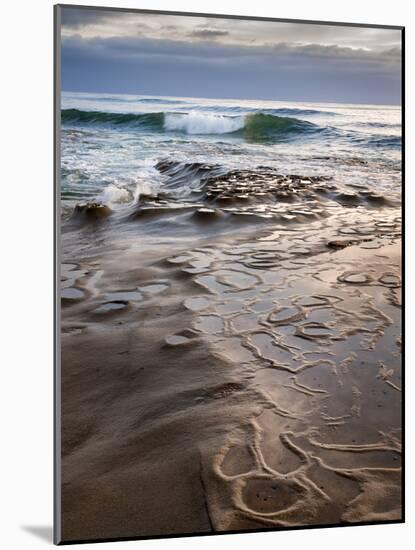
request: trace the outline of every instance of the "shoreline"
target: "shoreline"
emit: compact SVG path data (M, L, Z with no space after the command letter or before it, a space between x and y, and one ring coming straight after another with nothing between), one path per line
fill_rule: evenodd
M62 311L63 538L67 540L258 529L268 527L390 520L400 519L400 233L399 208L356 209L341 206L333 216L302 224L266 225L219 237L208 232L192 246L168 243L147 249L128 235L125 241L104 239L105 229L82 228L63 235L66 288ZM326 244L342 240L341 249ZM82 294L70 296L73 287Z

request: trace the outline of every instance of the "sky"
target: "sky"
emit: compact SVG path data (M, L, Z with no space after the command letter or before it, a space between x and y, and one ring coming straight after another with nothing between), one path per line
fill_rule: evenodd
M61 26L61 51L62 87L63 91L236 99L263 99L268 100L399 105L401 97L401 30L341 26L169 15L62 7Z

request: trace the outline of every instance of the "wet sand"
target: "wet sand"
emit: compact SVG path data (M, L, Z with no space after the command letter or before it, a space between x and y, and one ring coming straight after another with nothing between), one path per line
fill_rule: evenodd
M401 519L401 352L400 209L375 197L338 194L322 181L313 181L314 193L331 194L327 201L310 204L304 195L311 183L297 184L302 203L275 208L273 196L266 207L236 207L219 178L206 187L210 203L193 206L185 212L195 230L177 240L137 239L132 233L116 239L104 223L63 232L62 349L62 531L64 540L197 533ZM244 190L241 177L238 204L248 203L253 186L257 197L266 202L269 190L256 181ZM131 217L136 224L164 208L161 199L138 209ZM212 227L253 216L265 223L241 223L239 232L215 232Z

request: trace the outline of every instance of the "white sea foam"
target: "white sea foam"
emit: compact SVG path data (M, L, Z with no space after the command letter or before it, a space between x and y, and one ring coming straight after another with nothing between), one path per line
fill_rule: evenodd
M208 113L196 112L191 112L186 114L172 113L166 114L164 124L166 130L177 130L186 132L188 134L222 134L234 132L244 127L245 121L245 116L240 116L232 117Z
M163 184L165 178L155 167L158 158L148 158L140 162L141 165L134 179L134 185L133 198L135 203L140 202L140 197L147 196L156 196Z
M101 200L106 204L114 204L128 202L131 197L130 192L126 189L113 184L108 184L104 189L101 194Z
M158 185L151 183L147 181L138 181L135 188L134 193L134 202L138 203L141 196L152 196L157 195L158 189Z

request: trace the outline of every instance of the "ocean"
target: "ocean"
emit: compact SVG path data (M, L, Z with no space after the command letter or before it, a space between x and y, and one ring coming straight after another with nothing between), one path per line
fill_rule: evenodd
M164 193L170 201L199 202L198 191L210 175L237 169L255 170L259 166L267 166L282 174L298 174L330 176L343 188L363 184L373 191L399 196L401 184L401 107L384 106L328 104L241 100L222 100L63 92L62 96L61 167L61 192L63 209L71 210L75 203L82 201L102 201L118 211L133 203L140 203L140 197ZM175 162L174 173L162 173L156 166L161 161ZM200 164L210 166L211 170L197 170Z

